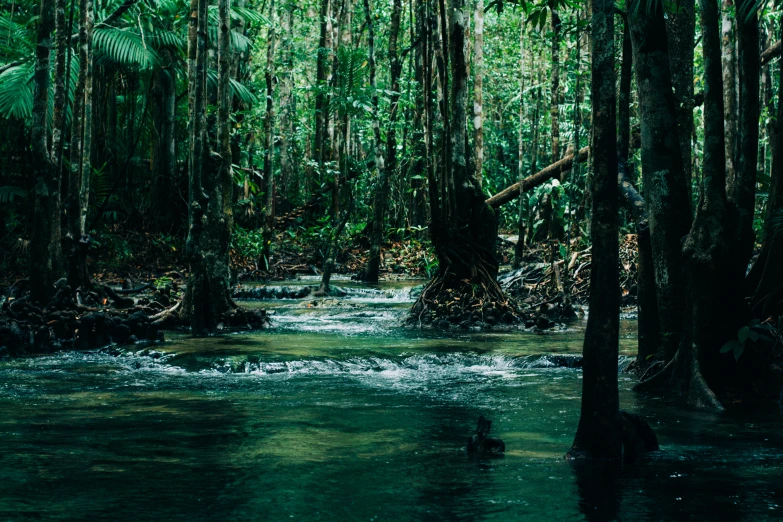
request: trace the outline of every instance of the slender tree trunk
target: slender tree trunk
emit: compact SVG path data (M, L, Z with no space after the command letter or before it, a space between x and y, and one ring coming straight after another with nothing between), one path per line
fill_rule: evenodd
M315 159L318 163L319 173L314 180L313 191L317 190L320 186L325 168L323 164L329 160L328 141L328 99L327 95L328 87L328 78L329 58L331 51L331 0L321 0L321 5L319 18L320 28L320 35L317 61L315 106L316 118L315 126L314 145Z
M619 460L622 452L621 424L619 406L617 361L619 342L619 279L617 267L619 262L618 225L616 111L614 60L614 3L610 0L593 0L592 33L592 58L593 144L594 158L592 182L593 204L591 233L593 246L590 285L590 310L583 349L584 363L581 413L575 439L568 456L598 459Z
M525 82L525 31L526 25L524 21L520 21L520 58L519 62L520 72L520 83L519 87L520 97L519 122L518 129L518 178L520 183L524 180L526 173L524 167L524 138L525 110L524 98ZM518 231L518 238L515 248L513 264L514 269L520 268L523 259L526 233L525 222L526 224L527 205L526 198L522 197L519 202L519 210L517 227Z
M669 361L676 353L684 327L683 318L686 292L680 241L687 235L691 219L689 196L689 181L683 168L677 121L677 103L672 86L664 18L663 5L656 4L647 9L630 9L628 14L633 50L633 59L640 107L642 172L649 213L656 291L661 329L662 352Z
M281 47L283 52L282 61L285 72L280 75L279 97L280 117L280 182L281 188L287 199L292 198L291 188L297 186L294 179L295 173L293 150L295 145L294 130L294 123L295 113L293 109L294 65L294 44L293 19L294 5L286 4L282 20L282 35L285 40Z
M57 176L56 165L51 161L48 144L48 123L52 36L55 24L53 0L42 0L40 6L34 80L34 96L32 134L35 180L34 221L30 255L32 298L42 304L47 304L54 291L54 282L58 275L59 211L59 180Z
M370 86L373 93L372 103L373 111L373 134L374 138L376 167L378 172L374 197L372 230L370 244L370 252L366 269L362 275L362 279L369 282L377 282L379 277L381 250L384 233L385 213L389 190L389 171L395 165L387 165L386 160L396 161L396 143L393 125L396 118L396 100L392 100L392 113L389 117L392 121L387 136L387 156L383 156L378 109L378 97L376 79L375 39L374 26L369 0L364 0L365 11L369 37ZM397 55L397 40L400 22L401 9L400 0L394 0L392 16L389 51L392 81L396 81L399 89L399 63ZM390 153L392 146L395 151Z
M735 52L736 46L735 33L736 8L733 0L722 0L723 11L721 29L722 61L722 74L724 105L724 122L726 149L725 153L726 163L726 177L730 184L735 176L734 160L736 155L736 56Z
M273 98L274 92L275 58L276 35L275 30L277 23L276 9L274 0L270 1L270 17L271 23L268 30L267 43L267 59L265 75L266 87L265 147L264 170L264 178L266 182L266 197L265 220L263 239L264 243L263 250L264 259L268 269L271 252L271 243L274 230L275 210L275 189L273 164L274 107Z
M474 145L473 163L474 167L474 176L479 186L482 187L483 175L484 145L483 128L483 79L484 69L483 46L484 24L484 0L476 0L474 23L474 51L473 64L474 82L473 111Z
M69 231L71 247L69 257L68 283L72 289L87 288L90 282L86 261L90 240L85 229L91 177L92 119L92 38L94 19L94 9L92 0L80 0L81 21L79 33L80 63L80 73L75 95L73 135L71 145L71 177L69 183Z
M167 66L158 70L155 75L151 98L155 108L153 115L156 130L154 147L153 186L153 198L156 210L157 227L161 230L170 229L173 217L172 198L174 191L174 178L176 174L176 86L175 69L167 53Z
M561 21L557 10L552 8L551 13L552 36L551 55L552 60L551 81L551 101L550 105L551 127L551 162L554 163L560 159L560 136L559 115L560 93L560 66L559 62Z

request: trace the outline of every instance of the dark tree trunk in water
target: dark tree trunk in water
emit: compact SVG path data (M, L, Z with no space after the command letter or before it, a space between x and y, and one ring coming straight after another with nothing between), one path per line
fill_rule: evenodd
M231 68L229 0L219 0L218 55L218 108L217 125L219 154L211 155L205 163L206 170L202 173L199 165L205 157L204 130L204 79L207 55L206 36L207 0L198 0L197 19L197 30L194 37L191 32L191 45L197 46L191 86L194 104L191 109L192 124L191 147L191 220L187 248L191 271L182 311L184 317L189 318L194 336L216 331L221 320L233 307L230 297L229 246L233 222L231 203L232 177L232 158L230 142L229 113L231 108L229 76Z
M660 339L659 332L660 326L657 305L649 221L645 203L633 185L633 181L628 174L628 163L630 144L630 118L631 88L633 68L632 49L628 19L624 18L622 61L618 99L618 134L617 145L618 179L621 195L636 224L638 252L637 279L638 323L638 344L637 361L641 369L646 368L658 349Z
M53 0L42 0L40 7L34 81L35 91L34 96L32 134L35 180L34 220L30 256L32 296L34 300L46 305L53 294L55 280L59 277L58 268L60 229L59 180L56 165L52 160L49 152L48 133L48 119L52 37L55 22ZM62 78L58 78L57 82L62 82Z
M498 262L496 257L497 221L494 210L485 203L485 197L468 171L467 158L467 131L466 124L468 93L465 31L467 23L466 0L450 0L450 27L448 39L451 69L451 104L449 113L452 117L448 125L450 138L450 168L441 183L446 185L448 195L439 204L447 207L444 220L432 220L431 235L439 261L439 272L427 286L412 310L412 322L427 322L436 318L447 319L465 325L471 323L472 315L468 307L482 301L488 311L485 320L512 322L517 320L514 310L497 283ZM450 296L461 297L453 301Z
M700 200L692 227L683 247L684 256L689 276L689 290L691 306L692 344L682 344L675 360L675 383L679 383L691 403L698 406L723 409L705 380L704 373L715 374L719 351L723 344L734 337L743 316L738 311L742 301L742 274L733 273L730 261L733 249L737 247L732 224L736 219L735 212L726 197L724 116L718 5L712 0L701 0L702 40L705 72L704 77L704 174Z
M617 360L619 344L619 277L617 268L619 261L618 226L617 167L616 143L613 2L609 0L593 0L592 33L592 82L593 168L592 183L593 205L591 230L592 240L592 263L590 285L590 308L583 349L583 380L581 414L575 438L568 457L619 460L622 453L621 423L619 405Z
M686 285L682 263L681 240L687 234L691 218L688 185L689 181L683 168L677 121L677 105L672 86L664 19L663 6L658 3L648 8L629 9L628 17L633 47L633 59L640 105L642 172L649 217L657 302L660 322L662 347L666 360L670 360L677 351L684 326L683 322Z

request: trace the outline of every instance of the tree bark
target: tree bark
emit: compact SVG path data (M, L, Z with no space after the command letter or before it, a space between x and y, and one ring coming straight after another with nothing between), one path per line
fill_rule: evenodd
M276 188L274 180L273 157L273 148L274 120L275 116L273 98L274 92L275 58L277 16L274 0L271 0L269 9L271 23L268 29L267 40L267 60L265 73L266 91L266 113L264 125L265 139L264 176L266 191L265 219L263 237L263 254L265 263L268 269L271 253L271 245L274 231L275 209L275 192Z
M733 0L722 0L721 44L722 48L722 71L724 106L724 124L726 149L725 153L726 163L726 178L731 183L734 178L735 167L734 162L736 154L736 128L737 118L736 101L737 97L736 80L736 50L735 31L736 9Z
M609 460L619 460L622 454L622 442L619 403L617 361L619 346L619 277L617 268L619 261L617 175L616 106L614 62L614 3L610 0L593 0L592 33L592 89L593 111L592 118L594 151L592 184L593 204L591 232L593 242L590 288L590 310L583 348L583 369L581 414L572 448L569 452L569 457Z
M156 131L154 139L153 192L153 199L156 210L156 224L160 230L170 229L173 218L172 197L174 193L174 180L177 172L176 153L176 73L174 65L170 60L168 53L164 53L167 66L158 69L155 73L152 91L152 102L155 108L153 118Z
M320 35L317 59L315 109L315 123L314 144L315 158L319 167L318 175L313 180L312 190L315 191L320 185L323 177L324 163L329 161L328 139L328 99L327 95L328 81L329 56L331 52L331 26L329 21L331 14L331 0L321 0L319 20L320 26Z
M376 76L375 38L374 25L369 0L364 0L364 6L368 31L370 88L372 92L373 130L376 169L378 173L373 201L373 218L370 251L367 266L360 278L369 282L377 282L379 278L381 250L383 239L385 216L385 207L388 196L389 186L388 173L383 152L380 130L380 122ZM390 40L394 38L395 45L393 51L390 45L390 53L396 55L396 40L399 27L399 1L395 0L395 9L392 11L397 13L396 30L391 31ZM391 28L394 29L394 22Z
M650 228L663 353L668 361L676 353L684 327L683 316L685 293L685 277L682 267L681 240L687 235L691 217L689 195L689 180L683 167L677 122L677 102L673 91L669 65L668 48L665 29L663 5L657 4L647 9L630 9L628 14L633 50L633 59L640 107L642 171L650 222Z
M33 119L31 131L35 178L34 222L31 240L30 261L31 271L30 275L32 298L42 304L46 305L54 292L54 282L58 276L57 269L59 238L59 180L57 176L56 166L51 160L48 143L48 122L52 35L55 24L53 0L42 0L40 6L35 63Z
M81 0L80 4L81 20L79 34L79 55L80 71L75 93L74 112L74 122L72 126L71 155L71 172L69 180L68 228L70 248L68 262L68 284L73 290L89 287L90 281L86 261L90 240L86 230L86 216L90 186L91 171L92 127L92 38L94 19L94 9L92 0Z
M525 80L525 31L526 25L523 19L520 23L520 57L519 61L520 75L520 83L519 87L520 99L520 104L518 124L518 175L519 183L523 182L525 177L524 162L524 138L525 108L524 98ZM524 198L520 198L518 213L518 220L517 224L518 238L515 248L512 268L517 269L521 266L524 253L526 230L525 224L526 222L527 206Z
M474 169L474 175L479 187L482 187L483 177L484 144L483 129L483 83L484 67L483 46L484 24L484 0L476 0L474 20L474 46L473 69L474 78L473 113L474 147L473 161Z
M551 158L552 164L560 159L560 134L559 115L560 93L560 67L559 62L561 21L557 9L551 9L551 16L552 35L551 52L552 65L551 76L551 100L550 105L551 127Z
M691 138L694 130L693 113L693 100L694 96L693 83L695 16L694 0L677 0L666 18L666 32L669 44L669 63L676 104L676 111L679 141L682 158L682 168L690 201L692 170L692 153Z
M759 73L760 69L758 17L755 10L751 12L739 5L737 10L739 90L736 155L734 177L727 179L727 192L729 200L736 208L739 220L736 236L739 240L736 255L737 270L744 276L753 252L755 237L753 230L753 219L755 208L755 195L757 172L759 133Z

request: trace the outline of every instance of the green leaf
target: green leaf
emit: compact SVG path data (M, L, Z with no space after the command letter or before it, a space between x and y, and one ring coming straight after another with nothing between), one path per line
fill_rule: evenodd
M746 326L741 328L738 332L738 338L740 342L744 344L749 337L750 335L751 330Z
M732 351L736 349L737 346L742 347L742 345L738 340L733 340L728 342L721 348L720 353L727 353Z

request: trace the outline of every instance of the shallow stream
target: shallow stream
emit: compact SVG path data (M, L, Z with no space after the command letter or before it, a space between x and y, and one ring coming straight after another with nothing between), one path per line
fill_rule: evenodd
M634 394L632 376L620 372L621 407L646 415L659 437L663 450L606 482L575 471L562 457L572 441L579 415L581 384L578 360L584 324L548 333L437 333L406 330L398 327L411 304L409 281L371 289L336 280L348 289L348 296L330 302L282 300L247 303L274 311L272 329L196 340L171 332L167 344L149 349L106 350L0 362L0 520L357 520L642 520L770 520L783 518L783 417L779 411L720 416L686 410L660 399ZM508 451L502 459L468 457L463 449L481 414L493 419L493 433L504 440ZM620 370L635 351L635 321L623 319Z

